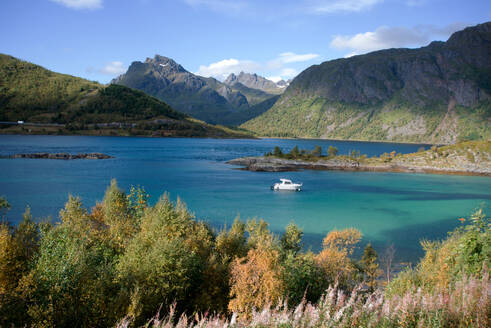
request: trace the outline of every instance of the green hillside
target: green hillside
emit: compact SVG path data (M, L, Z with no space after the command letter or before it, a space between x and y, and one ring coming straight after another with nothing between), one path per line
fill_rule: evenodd
M26 121L26 127L18 126L2 126L1 133L44 133L114 135L196 136L203 137L245 137L243 133L203 123L173 109L167 104L140 91L117 85L106 86L80 78L53 72L36 65L17 59L11 56L0 54L0 121ZM119 128L103 126L99 124L112 122L121 123ZM47 126L28 126L29 123L47 124ZM49 124L57 124L55 128Z
M453 34L447 42L434 42L426 47L415 49L389 49L358 56L334 60L310 67L297 76L274 106L264 114L242 125L242 127L263 136L327 138L444 143L452 143L462 140L491 139L491 80L491 23L485 23Z

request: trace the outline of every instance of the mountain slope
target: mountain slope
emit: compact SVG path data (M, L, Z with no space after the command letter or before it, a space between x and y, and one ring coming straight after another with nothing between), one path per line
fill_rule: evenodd
M210 123L215 123L231 125L236 125L244 122L243 117L252 117L248 114L251 106L263 101L273 96L260 91L251 89L245 86L240 86L236 88L220 82L215 79L202 77L189 72L180 65L171 59L156 54L154 58L148 58L143 62L133 62L126 73L113 80L112 83L122 85L140 90L166 102L178 110Z
M140 91L117 85L104 86L100 84L79 78L50 71L40 66L29 63L4 54L0 54L0 121L26 121L26 123L51 124L58 124L61 133L71 133L70 129L86 130L89 125L94 128L101 123L117 122L123 125L134 126L141 125L140 134L147 135L144 130L148 127L150 132L169 128L165 135L184 136L238 136L243 134L205 124L189 117L185 114L176 111L165 103L147 95ZM2 133L21 133L23 130L16 127L3 126ZM40 130L31 126L30 130L35 133ZM158 125L152 124L154 120L159 120ZM92 134L85 130L84 134Z
M274 106L264 114L246 123L241 126L261 135L276 136L406 141L444 143L452 143L458 140L491 138L490 125L491 119L491 23L485 23L453 34L447 42L434 42L426 47L415 49L390 49L344 59L334 60L310 67L297 76Z
M261 90L248 87L238 82L239 83L234 83L231 87L232 89L237 91L244 95L247 99L248 103L250 106L254 106L266 100L277 96L277 94L268 93L264 91Z

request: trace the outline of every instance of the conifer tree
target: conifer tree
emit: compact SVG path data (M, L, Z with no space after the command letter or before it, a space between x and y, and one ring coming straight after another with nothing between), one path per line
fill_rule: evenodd
M372 292L376 289L377 285L377 279L379 276L379 265L377 262L377 254L374 248L368 243L364 250L364 253L361 261L362 265L366 278L366 282L369 288L370 292Z

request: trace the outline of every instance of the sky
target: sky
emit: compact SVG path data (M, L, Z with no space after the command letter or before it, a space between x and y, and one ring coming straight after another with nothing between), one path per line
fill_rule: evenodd
M329 60L361 54L380 49L399 47L415 48L426 45L433 40L447 40L452 33L465 27L491 21L491 1L470 0L226 0L0 0L0 52L37 64L54 71L105 83L123 73L133 61L142 61L157 54L172 58L190 72L223 80L231 73L250 72L275 80L292 78L308 67Z

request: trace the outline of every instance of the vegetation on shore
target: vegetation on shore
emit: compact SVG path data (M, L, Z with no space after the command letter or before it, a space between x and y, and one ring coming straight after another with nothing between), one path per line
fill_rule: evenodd
M159 137L180 137L203 138L255 138L246 131L240 129L208 124L193 118L188 118L181 120L161 119L157 119L145 121L139 121L136 123L109 123L83 124L73 123L60 125L40 124L33 125L29 124L11 125L12 126L0 125L0 134L52 135L75 135L98 136L120 136Z
M148 204L148 197L143 188L134 188L126 195L113 180L102 201L88 212L79 198L71 196L60 214L60 222L56 224L36 222L27 208L21 223L14 228L5 219L10 204L0 197L0 215L4 218L0 226L0 326L27 326L38 327L71 326L82 327L117 326L185 327L189 326L210 327L224 326L245 327L344 327L361 326L384 327L488 327L491 302L488 268L491 251L490 222L482 211L477 211L468 219L461 219L462 225L441 242L421 242L427 254L413 270L409 268L392 279L392 251L382 261L370 245L366 245L361 261L352 256L363 234L354 228L330 231L323 240L323 249L318 253L302 250L302 230L291 223L281 236L274 235L263 220L235 221L231 227L215 231L202 221L196 220L180 200L173 204L165 193L153 207Z
M301 168L306 167L305 163L311 163L313 168L354 168L362 170L380 169L409 171L422 170L438 172L461 173L491 175L491 141L466 141L454 145L442 146L433 146L429 149L422 148L416 152L407 154L401 154L394 151L377 156L370 157L355 150L347 154L338 154L338 148L330 146L324 156L320 146L316 146L314 150L300 150L297 145L285 154L279 147L275 147L273 151L265 153L263 167L269 158L275 158L302 162L297 165ZM285 162L286 167L294 168L296 162ZM275 161L271 165L279 165ZM228 162L234 163L237 159Z
M220 137L238 138L251 137L248 133L219 126L208 124L176 111L167 104L140 91L119 85L106 86L80 78L53 72L36 65L0 53L0 121L36 123L38 125L0 125L0 134L62 134L107 135L164 136L191 137Z

